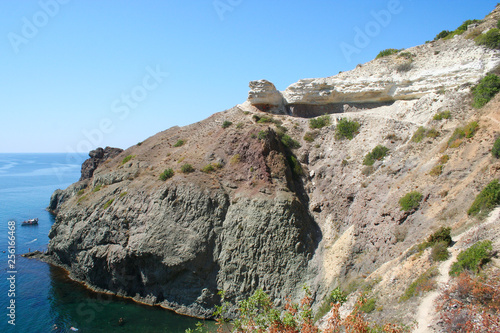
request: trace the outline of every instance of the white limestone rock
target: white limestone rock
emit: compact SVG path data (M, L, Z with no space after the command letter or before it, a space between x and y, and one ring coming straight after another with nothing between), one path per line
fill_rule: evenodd
M327 78L303 79L291 85L281 93L277 91L273 84L266 80L252 81L250 85L249 101L254 105L278 105L284 101L285 106L301 104L310 105L324 105L338 103L367 103L417 99L431 93L465 89L467 85L475 84L488 73L500 65L500 52L476 45L473 40L467 39L463 36L457 36L451 40L441 40L403 50L397 54L373 60L363 65L358 65L355 69Z

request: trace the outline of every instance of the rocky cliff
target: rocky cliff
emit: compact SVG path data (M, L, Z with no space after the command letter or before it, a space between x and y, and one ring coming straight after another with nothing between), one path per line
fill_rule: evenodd
M490 149L500 129L499 98L479 111L471 107L470 90L488 72L497 70L500 63L500 52L478 46L464 34L449 40L441 40L378 59L331 78L302 80L280 93L269 81L252 81L248 101L193 125L166 130L100 164L90 177L56 193L50 208L59 213L50 233L49 251L45 259L68 268L73 277L96 289L109 291L194 316L209 317L213 306L219 301L217 291L224 290L229 300L239 300L261 287L278 300L287 296L298 297L303 282L311 286L318 306L326 294L336 286L354 290L361 288L379 298L380 311L410 321L415 318L407 305L396 302L409 283L431 265L428 251L417 257L409 250L442 225L460 231L476 221L465 213L477 194L491 180L500 176L500 164L491 158ZM465 138L457 145L447 144L454 129L476 120L480 128L472 138ZM404 212L398 202L409 191L419 191L423 197L420 207ZM360 125L352 140L339 138L337 125L341 119L356 121ZM364 157L379 145L387 147L387 155L368 166L363 164ZM330 112L330 122L321 128L310 128L309 117ZM425 134L421 140L411 140L421 126ZM175 173L170 177L159 177L167 168ZM446 111L451 116L444 119L434 116Z

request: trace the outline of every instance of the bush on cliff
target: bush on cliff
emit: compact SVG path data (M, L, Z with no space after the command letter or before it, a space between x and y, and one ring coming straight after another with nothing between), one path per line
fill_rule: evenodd
M282 136L281 134L281 142L287 147L291 149L301 148L299 147L301 147L300 143L292 138L287 134L283 134Z
M363 165L371 166L372 165L378 160L382 160L386 155L389 150L387 147L381 145L377 145L371 152L366 155L363 161Z
M319 117L310 119L309 122L309 127L312 129L319 129L327 126L331 123L329 115L324 115Z
M492 150L492 154L496 159L500 158L500 137L495 140Z
M184 146L185 140L179 139L174 145L174 147L181 147L183 144Z
M452 266L450 270L450 275L454 276L458 275L465 270L474 272L478 272L481 267L490 260L491 256L492 246L492 242L488 240L484 240L476 243L469 248L463 251L458 255L457 260Z
M387 49L380 51L376 58L377 59L394 54L395 54L401 51L400 49L396 49L391 48Z
M445 30L441 31L439 34L438 33L434 39L435 41L446 37L451 33L449 30Z
M344 118L343 118L339 120L339 121L336 128L335 139L340 140L346 138L350 140L352 140L356 134L357 134L360 127L360 124L356 121L352 121L348 119Z
M410 211L410 210L418 208L423 198L422 194L416 191L413 191L408 193L399 200L399 205L400 203L401 210L406 211Z
M135 157L137 156L135 155L129 155L124 158L123 159L121 163L122 165L126 163Z
M489 74L482 79L478 85L472 88L473 100L473 107L480 108L489 102L500 90L500 79L497 75L493 74Z
M324 329L318 328L314 323L312 307L313 299L309 290L305 288L305 295L299 303L293 303L288 299L283 310L278 310L270 296L260 289L247 299L238 302L236 319L229 321L226 317L228 310L233 305L226 301L222 291L222 306L216 306L215 316L219 332L255 333L253 332L293 333L348 332L354 333L369 332L386 332L397 333L410 332L413 327L406 327L392 323L388 323L383 326L368 322L365 317L364 310L374 309L374 301L368 301L364 298L360 297L349 314L345 316L340 315L341 302L334 303L325 323ZM198 323L196 329L187 329L186 333L197 333L211 332L203 323Z
M192 165L185 163L187 164L182 165L181 168L181 172L186 173L190 173L195 171L195 170L192 166Z
M500 185L499 180L495 179L488 184L478 195L467 212L468 215L475 216L484 217L490 213L496 206L500 205Z
M500 30L496 28L492 29L491 28L488 32L479 35L474 39L477 45L481 45L487 47L491 49L499 49L500 47Z
M166 168L162 174L160 174L159 179L163 181L165 181L170 178L173 177L174 173L173 169L169 168L167 170Z

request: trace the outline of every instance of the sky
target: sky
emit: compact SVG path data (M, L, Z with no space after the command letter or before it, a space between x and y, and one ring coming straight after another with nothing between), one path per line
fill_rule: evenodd
M116 0L0 0L0 153L23 152L86 152L97 147L109 146L127 148L173 126L182 126L202 120L217 112L228 109L246 100L251 80L268 79L281 91L300 79L331 76L371 60L383 49L412 47L433 39L442 29L453 30L467 19L481 19L495 8L497 1L373 0L340 1L336 0L189 0L150 0L146 1Z

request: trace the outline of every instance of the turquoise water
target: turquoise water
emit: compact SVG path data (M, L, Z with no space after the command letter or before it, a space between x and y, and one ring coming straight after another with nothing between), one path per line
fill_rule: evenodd
M45 250L49 239L47 235L54 220L53 216L44 209L48 206L51 193L58 188L64 188L79 179L81 163L87 156L75 154L0 154L0 265L1 269L0 282L0 332L71 332L71 327L78 328L78 332L183 332L188 328L194 328L197 320L181 316L164 309L138 304L129 300L89 291L80 284L69 280L65 271L36 260L26 259L19 255L30 250ZM15 221L15 265L14 269L8 267L9 221ZM7 322L12 319L8 316L11 310L7 309L12 299L15 301L15 327ZM39 217L39 226L20 226L22 220ZM7 278L12 274L15 278L14 289ZM9 290L13 290L16 295L9 295ZM119 325L119 319L123 317L123 324Z

